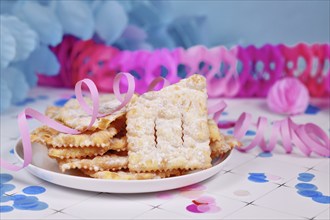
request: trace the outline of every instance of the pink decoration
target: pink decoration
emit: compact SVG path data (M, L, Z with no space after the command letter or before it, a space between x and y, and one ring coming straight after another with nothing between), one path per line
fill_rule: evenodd
M279 113L292 115L297 114L303 113L306 109L308 105L309 101L309 96L307 88L297 79L292 77L288 77L280 80L276 82L270 90L267 97L267 103L269 108L273 111Z
M209 196L202 196L192 201L193 204L188 205L186 208L186 210L187 210L194 213L215 213L221 211L221 208L217 206L216 202L214 198Z
M286 153L291 153L293 149L293 145L297 147L305 156L310 156L312 152L324 157L330 157L330 140L326 133L318 126L312 123L301 124L297 124L292 121L290 117L280 120L272 122L271 128L271 133L268 141L267 142L264 136L264 131L267 130L268 123L266 117L259 117L257 123L253 123L251 114L243 112L239 117L235 124L234 131L234 137L239 140L243 138L251 125L256 126L256 135L251 142L246 146L237 149L241 151L247 151L259 146L265 152L271 152L275 147L280 136L281 140ZM222 112L227 104L223 103L219 103L217 112L215 106L212 107L212 112L215 112L215 115Z
M22 141L24 156L24 161L22 166L17 166L9 163L0 158L0 165L8 170L17 171L27 166L31 163L32 159L32 148L31 144L29 128L28 127L27 118L31 117L52 128L56 130L64 133L73 134L79 134L90 128L94 123L97 117L103 117L119 110L128 104L132 97L134 93L135 89L134 79L130 74L126 73L119 73L115 78L113 84L114 91L115 97L119 100L121 104L112 111L107 114L101 114L98 112L99 108L99 94L94 82L88 79L85 79L78 81L75 87L75 94L80 105L84 111L92 116L89 126L85 130L81 131L68 127L52 119L33 109L29 108L24 109L18 116L18 125ZM91 98L93 102L92 109L88 106L83 98L82 90L82 86L83 82L87 87L91 94ZM119 91L119 85L120 81L123 76L125 76L128 82L129 86L125 95L124 99Z
M317 155L330 157L330 140L326 133L321 128L314 124L310 123L302 125L296 124L289 118L273 122L270 139L267 145L263 136L267 123L267 118L260 117L256 125L256 136L248 146L241 147L240 150L245 151L249 150L259 145L263 151L269 152L273 150L276 144L278 136L281 135L283 146L288 154L292 151L292 143L302 151L307 157L314 151ZM96 85L89 79L79 80L75 87L75 94L80 105L84 111L92 116L89 126L86 130L92 126L97 117L103 117L116 111L122 108L129 102L133 95L135 90L135 84L133 76L127 73L121 73L116 75L113 82L113 90L116 97L121 103L117 108L107 114L99 114L99 95ZM80 134L82 131L70 128L54 120L31 108L25 108L18 116L18 122L19 130L21 135L24 154L24 161L22 166L17 166L9 163L0 158L0 166L9 170L17 171L29 165L32 159L32 150L29 130L28 127L27 118L31 117L56 130L64 133L73 134ZM252 117L249 113L242 113L235 124L234 131L234 136L240 141L252 123L251 121ZM82 91L82 85L84 82L91 93L92 103L92 109L87 105L83 98ZM221 102L216 105L209 108L217 119L226 106L225 102ZM124 99L120 91L120 80L122 76L126 77L128 87ZM157 77L150 85L155 85L159 80ZM204 201L208 197L202 197L201 200Z
M73 87L76 82L84 78L92 79L103 92L113 92L112 82L116 74L121 71L130 73L135 77L136 85L136 92L141 94L146 91L147 87L154 78L161 76L167 79L170 83L174 83L193 74L200 74L206 76L208 94L210 98L229 97L265 97L273 84L284 77L290 76L298 79L307 86L311 96L316 97L330 96L330 71L327 64L330 60L330 44L317 44L309 45L302 43L292 46L267 44L261 47L251 45L247 47L236 46L230 49L220 46L208 49L204 46L198 45L187 49L177 48L172 51L164 48L151 51L142 50L132 51L121 51L113 47L97 43L92 40L82 41L70 36L66 36L60 45L52 49L57 56L61 64L60 74L56 76L39 76L39 84L62 87ZM121 87L124 91L127 87L127 83L123 82Z

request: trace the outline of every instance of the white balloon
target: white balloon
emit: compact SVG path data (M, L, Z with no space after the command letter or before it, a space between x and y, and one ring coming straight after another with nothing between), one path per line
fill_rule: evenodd
M17 61L26 59L30 54L37 46L39 42L37 33L33 30L25 23L18 19L17 17L13 16L1 16L1 21L3 25L7 28L15 39L16 41L16 54L13 61Z

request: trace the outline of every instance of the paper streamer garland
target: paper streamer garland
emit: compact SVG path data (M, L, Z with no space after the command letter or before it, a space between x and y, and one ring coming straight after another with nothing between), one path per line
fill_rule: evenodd
M155 78L160 76L165 78L171 83L176 83L181 79L197 73L205 76L207 80L208 92L209 97L215 98L224 97L266 97L273 84L284 77L295 77L305 85L312 97L326 97L330 95L330 44L317 44L309 45L302 43L292 47L284 45L272 45L268 44L258 48L252 45L247 47L237 46L230 49L220 46L209 49L203 46L195 46L188 49L178 48L171 50L165 48L152 51L141 50L133 51L121 51L113 47L89 41L73 41L68 37L57 47L53 49L59 59L68 64L62 64L61 77L39 76L39 84L44 85L59 85L73 87L76 82L84 78L91 78L102 91L112 92L112 82L116 72L130 72L136 79L138 93L142 93L150 82ZM73 50L64 50L70 48Z
M249 145L241 148L238 150L246 151L250 150L258 145L266 152L272 151L276 144L279 136L280 136L284 147L287 153L291 153L293 144L299 148L307 157L313 152L321 156L330 157L330 139L322 129L315 124L309 123L302 125L296 124L289 118L273 122L271 135L268 144L263 136L267 123L267 119L263 117L259 117L256 127L257 127L256 135ZM84 79L78 82L75 87L75 94L80 105L84 111L92 116L89 126L86 130L92 126L98 117L103 117L121 109L128 104L134 93L135 89L135 82L133 76L128 73L119 73L115 78L113 84L114 91L116 98L122 103L114 110L106 114L99 114L99 94L95 84L89 79ZM22 166L17 166L9 163L0 158L0 164L3 168L14 171L17 171L29 165L32 160L32 149L30 137L30 133L28 128L27 117L31 117L52 128L61 132L71 134L77 134L85 132L70 128L54 120L31 108L26 108L18 115L18 122L19 130L21 135L24 154L24 161ZM235 124L234 131L234 135L237 139L241 140L248 129L252 124L252 116L248 113L243 113ZM218 121L220 115L226 106L225 102L221 102L213 106L209 107L209 114L214 114L214 118ZM83 82L87 86L91 94L92 103L92 109L83 100L82 87ZM125 75L128 87L124 99L120 92L120 79ZM153 88L162 80L158 78L150 84L149 89ZM167 84L165 79L164 85Z

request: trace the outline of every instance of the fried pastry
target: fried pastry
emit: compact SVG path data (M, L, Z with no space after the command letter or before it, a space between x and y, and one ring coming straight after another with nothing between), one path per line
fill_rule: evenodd
M114 138L110 140L110 145L105 147L77 147L73 148L63 147L56 147L58 148L50 147L48 150L48 155L52 158L66 159L73 158L80 158L97 156L105 154L108 150L113 150L113 152L126 151L127 149L127 144L126 137L123 137L119 138Z
M241 143L234 138L234 137L221 134L217 125L213 119L209 119L208 121L208 125L210 133L210 141L211 153L211 157L212 159L220 156L226 153L231 150L235 147L237 147L241 146Z
M102 179L123 180L138 180L151 179L155 179L164 178L172 176L177 176L182 174L182 172L178 170L173 171L169 172L146 173L135 173L127 171L119 171L115 172L111 171L93 171L84 169L80 170L87 175L94 178Z
M82 169L90 170L94 171L119 170L127 168L128 162L128 157L126 156L120 156L113 154L105 154L107 155L98 156L89 159L89 158L80 159L74 158L76 159L68 159L58 160L59 167L62 172L65 172L65 170L72 169L77 169L75 168Z
M48 109L48 114L57 120L70 127L78 130L83 131L87 128L91 120L91 116L82 109L79 103L76 99L70 99L64 106L57 111L57 114L53 114L52 109ZM95 123L93 125L89 130L95 131L96 129L103 130L107 129L113 121L122 116L126 114L126 107L125 107L117 111L110 115L96 119ZM116 99L114 95L106 94L108 95L100 95L100 104L99 113L104 114L111 112L118 106L120 105L120 102ZM90 98L85 98L86 103L90 106L92 106L92 102Z
M31 142L37 142L42 144L46 144L47 146L56 147L90 147L88 146L97 147L107 147L111 146L111 140L118 132L116 128L110 127L106 130L100 130L92 133L90 132L85 132L81 134L73 135L69 134L61 133L51 128L46 126L42 126L34 130L31 134ZM118 145L114 145L117 149Z
M181 80L179 83L169 86L157 92L149 92L135 98L128 107L127 118L127 138L129 154L129 171L138 172L163 171L181 169L186 170L203 169L211 167L210 147L209 145L210 137L207 120L207 103L206 83L205 78L199 75L194 75L189 78Z
M54 148L52 147L48 149L48 156L52 158L64 159L77 158L81 158L97 156L103 155L105 153L109 150L110 146L106 147L93 147L73 148Z

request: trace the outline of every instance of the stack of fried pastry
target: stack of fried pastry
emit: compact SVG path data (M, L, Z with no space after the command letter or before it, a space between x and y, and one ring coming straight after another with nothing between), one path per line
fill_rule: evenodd
M76 135L61 133L47 126L40 127L33 131L31 135L32 142L37 142L47 146L49 156L56 159L62 172L72 169L78 169L90 177L104 179L120 179L129 180L162 178L184 174L191 170L197 170L206 169L212 166L211 161L215 158L220 157L240 143L230 136L225 136L220 133L216 124L212 119L208 119L207 110L207 98L205 77L198 75L194 75L173 85L166 87L159 91L152 91L139 96L135 96L126 107L110 115L97 119L93 126L87 130L91 117L80 106L76 99L71 99L62 107L47 107L46 115L67 126L84 132ZM100 95L100 114L109 112L120 104L113 95ZM91 104L91 99L85 98L86 103Z

